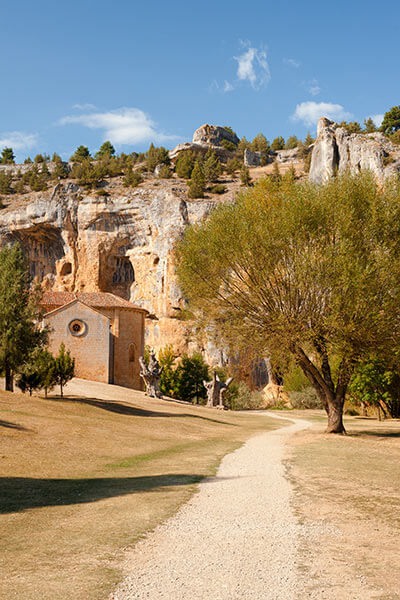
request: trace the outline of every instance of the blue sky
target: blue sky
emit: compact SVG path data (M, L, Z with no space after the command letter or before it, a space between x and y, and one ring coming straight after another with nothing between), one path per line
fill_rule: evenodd
M325 114L336 120L362 120L371 115L381 115L389 108L400 103L398 2L389 0L380 6L370 0L304 1L287 0L283 2L220 0L197 2L187 1L70 0L66 2L20 0L17 4L2 3L0 37L2 41L0 112L0 146L13 145L18 159L41 152L57 152L67 159L79 143L86 145L94 152L105 139L111 139L119 152L143 151L153 142L170 147L191 139L194 130L204 123L231 125L239 135L252 139L260 130L271 140L278 135L304 137L308 130L314 131L318 116Z

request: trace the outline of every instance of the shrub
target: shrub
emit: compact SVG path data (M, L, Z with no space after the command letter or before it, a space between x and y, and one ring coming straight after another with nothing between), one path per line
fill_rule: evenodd
M285 141L283 137L282 136L278 136L278 137L274 139L271 145L271 149L275 151L283 149L285 145Z
M251 391L244 382L232 382L225 394L225 405L232 410L253 410L260 409L265 407L265 400L262 392L256 391Z
M172 177L172 173L170 168L165 164L160 168L158 175L158 177L164 179L168 179Z
M222 194L226 193L227 189L225 185L221 184L215 184L210 188L210 192L214 194Z
M292 392L289 395L291 404L294 409L322 409L323 407L322 403L313 387L309 386L310 387L304 388L300 391Z
M110 141L105 141L101 146L99 150L95 155L95 158L98 159L105 157L110 157L115 155L115 149L113 145L112 145Z
M222 140L220 144L222 147L229 151L234 152L235 152L237 148L235 144L232 142L228 140Z
M189 182L188 197L191 198L200 198L204 197L205 185L205 179L200 161L196 161L195 167L192 172L192 176Z
M176 397L188 401L198 403L204 403L206 399L207 393L202 381L209 379L209 368L200 353L194 353L191 357L187 356L183 356L175 372L176 380Z
M228 160L228 161L225 168L226 172L233 177L235 174L235 172L241 168L243 164L238 158L232 158Z
M268 153L270 149L270 144L264 134L260 133L258 133L253 140L250 145L250 149L254 152L259 152Z
M240 180L242 185L245 186L250 186L252 183L252 181L248 167L244 165L243 165L240 172Z
M215 152L210 148L207 152L204 163L203 168L203 172L206 182L213 182L217 181L220 176L222 171L221 164Z
M391 154L388 154L383 157L383 165L386 166L395 162L395 160Z
M0 171L0 193L5 194L10 194L12 193L12 189L11 185L12 181L12 177L11 173Z
M41 154L37 154L34 159L34 162L37 164L46 162L45 161L45 159L43 155Z
M149 149L146 154L146 165L149 172L153 172L157 165L161 164L168 165L170 164L170 160L168 151L162 146L160 147L155 147L152 143Z
M299 141L296 135L292 135L294 136L290 136L286 141L285 145L285 149L293 149L297 147L299 142Z
M101 197L108 197L110 195L109 192L104 189L101 189L96 192L96 196Z
M3 164L13 164L15 161L15 156L13 152L13 149L9 147L4 147L1 153L0 163Z
M124 178L123 183L125 187L136 187L141 183L143 182L143 178L141 174L137 171L133 171L132 167L128 167L126 174Z
M190 179L197 159L196 153L192 151L188 150L189 151L184 151L179 154L176 162L175 169L176 174L181 178Z

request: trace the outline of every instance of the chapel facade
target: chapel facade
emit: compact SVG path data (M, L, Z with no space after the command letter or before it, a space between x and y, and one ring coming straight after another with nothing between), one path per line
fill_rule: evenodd
M41 302L42 308L45 312L43 321L50 327L49 350L56 355L62 342L75 359L75 375L80 378L115 384L139 390L143 389L140 374L139 357L144 353L144 341L145 319L147 311L113 294L103 292L89 293L45 292Z

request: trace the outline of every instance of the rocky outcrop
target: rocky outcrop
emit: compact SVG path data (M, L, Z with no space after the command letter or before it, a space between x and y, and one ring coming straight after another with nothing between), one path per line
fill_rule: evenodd
M335 173L347 170L354 173L364 170L371 170L380 180L400 172L400 147L395 145L381 133L359 134L353 134L326 118L321 118L318 124L317 138L312 151L309 179L317 183L321 183L333 177Z
M207 145L187 142L182 144L177 145L173 150L169 152L169 156L172 161L175 161L180 153L184 151L192 151L200 155L204 156L208 151L211 148L216 154L221 161L221 162L225 163L234 156L234 153L220 146Z
M83 292L104 291L119 295L148 310L150 314L146 328L146 343L157 349L171 343L180 351L191 351L186 321L179 319L184 300L176 283L173 248L175 243L189 224L205 218L215 204L209 200L198 200L191 202L186 199L185 186L175 181L164 181L156 187L150 186L128 190L122 187L110 192L110 196L97 196L94 192L87 195L74 183L58 184L51 193L41 193L32 203L0 213L0 245L16 240L20 242L28 259L31 275L42 281L45 288L57 291Z
M200 144L212 146L220 146L222 141L225 140L237 145L240 141L238 137L233 133L223 127L213 125L205 124L199 128L194 132L192 142L196 144Z

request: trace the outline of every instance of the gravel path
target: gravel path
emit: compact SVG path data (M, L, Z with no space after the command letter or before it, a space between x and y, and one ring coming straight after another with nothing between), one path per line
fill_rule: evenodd
M293 433L309 426L307 421L296 420L293 425L253 437L242 447L224 458L215 478L209 478L200 484L198 493L174 516L137 544L128 557L127 570L129 575L111 597L115 600L151 599L186 600L297 600L305 596L297 573L298 547L301 528L293 515L290 503L291 487L284 474L283 458L285 440Z

